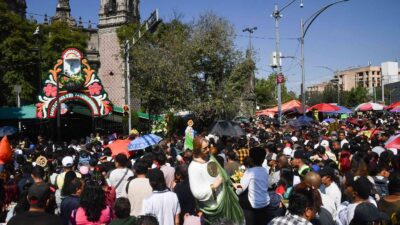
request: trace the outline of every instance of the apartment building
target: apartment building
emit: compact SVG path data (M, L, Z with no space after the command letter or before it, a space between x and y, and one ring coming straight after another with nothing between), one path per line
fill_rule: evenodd
M345 91L349 91L353 88L358 87L362 87L367 88L371 93L374 87L381 87L381 66L373 66L369 65L364 67L353 68L336 72L334 79L338 79L341 90Z
M325 89L330 83L328 82L323 82L321 83L312 85L307 87L307 92L312 93L319 92L323 92Z

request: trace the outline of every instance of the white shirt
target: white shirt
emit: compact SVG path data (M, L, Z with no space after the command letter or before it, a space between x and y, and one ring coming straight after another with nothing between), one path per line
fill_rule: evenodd
M133 176L134 175L132 171L130 169L124 168L118 168L111 171L111 172L107 181L109 185L115 188L122 178L123 177L123 180L121 182L117 188L116 189L116 198L122 197L123 196L123 192L125 192L125 187L129 177ZM126 174L124 178L123 176L124 176L124 175L126 171L128 172Z
M253 167L247 169L244 174L242 178L240 183L242 187L241 189L237 189L237 194L241 194L244 190L248 189L248 198L250 203L253 208L262 208L268 205L270 201L270 198L268 192L268 175L267 170L263 167Z
M321 196L322 203L322 207L323 207L331 214L334 219L336 215L336 212L337 208L336 208L334 200L329 196L328 195L323 193L318 189L319 192Z
M141 214L143 215L150 214L154 214L157 218L160 225L175 225L175 216L181 212L179 202L176 194L173 192L167 190L162 192L154 191L152 195L148 197L143 200L142 210Z
M193 160L190 164L188 168L188 172L190 187L192 193L195 198L202 203L206 204L208 206L216 205L216 201L213 197L213 193L210 185L215 181L217 177L213 177L209 175L207 168L208 163L201 163Z
M331 198L332 198L335 204L335 209L337 210L340 204L341 204L341 200L342 194L339 188L335 182L332 182L330 186L325 188L325 193Z
M350 143L345 139L342 139L344 140L341 140L340 145L342 149L344 147L342 146L346 143Z

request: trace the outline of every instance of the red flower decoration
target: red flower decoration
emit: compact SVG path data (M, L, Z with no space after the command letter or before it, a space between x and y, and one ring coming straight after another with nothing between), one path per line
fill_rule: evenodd
M88 87L90 95L99 95L101 90L102 90L102 86L101 86L97 83L95 83L93 84Z
M46 96L55 97L56 97L57 91L57 87L54 86L50 84L47 84L43 89Z
M43 118L43 114L42 110L41 110L37 112L37 118Z

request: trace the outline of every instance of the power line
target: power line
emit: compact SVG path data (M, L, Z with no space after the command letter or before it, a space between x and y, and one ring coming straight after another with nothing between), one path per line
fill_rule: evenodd
M252 36L252 38L258 39L271 40L275 40L275 37L270 37L256 36ZM282 38L280 39L291 40L298 40L298 38L290 37L285 37L287 38ZM237 34L234 36L239 37L248 38L248 35L243 35Z

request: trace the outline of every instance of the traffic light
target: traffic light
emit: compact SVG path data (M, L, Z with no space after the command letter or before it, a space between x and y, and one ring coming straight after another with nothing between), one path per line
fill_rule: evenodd
M129 114L129 106L128 105L124 105L123 110L123 114L124 116L128 116Z

